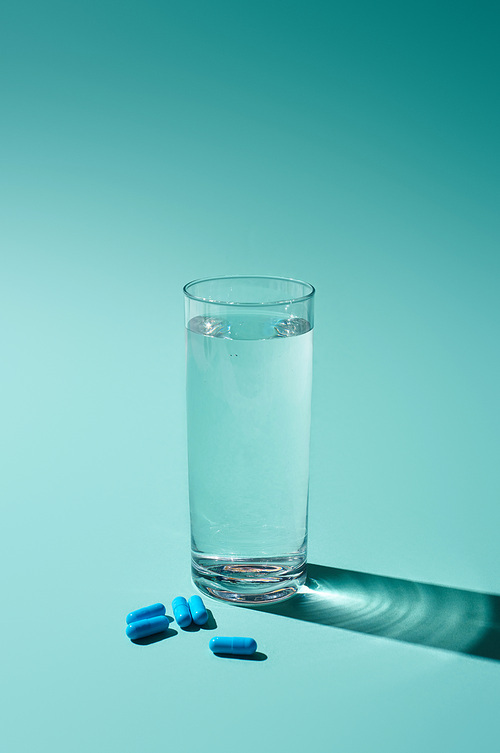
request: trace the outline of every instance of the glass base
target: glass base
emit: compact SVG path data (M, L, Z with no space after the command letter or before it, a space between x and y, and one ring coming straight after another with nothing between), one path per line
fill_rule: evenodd
M275 558L224 558L204 556L193 552L192 567L192 578L195 585L200 591L211 597L234 603L245 605L260 605L284 600L292 597L305 582L306 576L306 560L304 554Z

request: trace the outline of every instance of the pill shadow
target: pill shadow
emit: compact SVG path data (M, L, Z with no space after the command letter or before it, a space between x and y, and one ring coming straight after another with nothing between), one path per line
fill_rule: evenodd
M261 652L256 652L251 655L218 653L213 654L219 658L240 660L249 661L264 661L268 659L267 655Z
M217 628L217 624L215 619L211 610L207 609L208 621L203 625L198 625L193 622L188 626L181 629L185 632L197 632L201 629L202 630L213 630Z
M165 640L166 639L178 635L178 631L171 628L153 635L141 638L133 639L131 642L137 645L145 646L148 645Z

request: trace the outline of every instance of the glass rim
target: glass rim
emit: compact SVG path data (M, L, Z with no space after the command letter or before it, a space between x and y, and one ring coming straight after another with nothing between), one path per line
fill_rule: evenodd
M315 293L315 289L313 285L298 279L278 276L266 275L224 275L197 279L188 282L183 288L183 291L186 297L197 302L218 305L241 307L251 307L260 306L267 307L288 304L293 304L303 302L313 298ZM218 300L211 298L206 298L195 295L189 291L191 287L200 283L206 283L233 279L234 280L248 280L253 279L257 280L289 282L304 286L309 292L302 296L262 302L263 301L243 302Z

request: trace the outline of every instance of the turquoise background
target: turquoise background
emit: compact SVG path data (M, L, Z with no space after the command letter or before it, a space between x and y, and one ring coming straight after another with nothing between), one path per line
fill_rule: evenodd
M347 753L485 751L495 747L500 684L499 465L499 175L498 6L489 2L224 2L4 0L0 13L0 217L2 593L2 741L8 753L171 750L202 745L205 751L333 750ZM196 277L224 274L270 274L302 278L317 286L310 514L310 591L273 613L209 604L218 630L179 631L166 640L139 647L125 638L125 614L139 606L191 592L187 501L182 284ZM207 651L208 638L225 633L255 636L266 661L220 660Z

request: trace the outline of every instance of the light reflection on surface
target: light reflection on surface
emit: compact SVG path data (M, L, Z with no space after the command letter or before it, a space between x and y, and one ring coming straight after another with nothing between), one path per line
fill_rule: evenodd
M293 618L426 646L448 650L500 661L500 596L353 571L309 564L307 583L293 599L265 608L270 612Z

